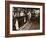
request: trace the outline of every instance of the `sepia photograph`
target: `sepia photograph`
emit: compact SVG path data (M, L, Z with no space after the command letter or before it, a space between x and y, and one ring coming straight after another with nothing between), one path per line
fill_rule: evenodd
M12 16L13 17L12 21L13 25L11 26L13 26L13 30L19 31L20 30L39 30L40 28L40 8L29 8L17 7L13 7Z

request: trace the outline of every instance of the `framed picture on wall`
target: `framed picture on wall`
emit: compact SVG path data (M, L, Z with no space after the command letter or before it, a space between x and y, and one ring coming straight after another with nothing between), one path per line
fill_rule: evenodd
M44 35L45 33L45 28L44 30L45 26L45 14L44 9L45 11L44 7L44 3L40 3L30 2L24 2L10 1L6 1L5 6L6 7L5 12L5 36L7 37L11 36L10 37L22 36L26 36L39 35Z

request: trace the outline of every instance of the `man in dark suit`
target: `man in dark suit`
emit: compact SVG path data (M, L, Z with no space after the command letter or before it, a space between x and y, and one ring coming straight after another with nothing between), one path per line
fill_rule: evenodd
M32 24L30 20L31 19L31 15L30 10L27 14L27 22L22 26L21 26L19 30L29 30L30 29Z

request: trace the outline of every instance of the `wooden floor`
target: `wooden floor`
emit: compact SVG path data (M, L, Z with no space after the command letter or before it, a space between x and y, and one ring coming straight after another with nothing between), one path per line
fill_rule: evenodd
M34 22L28 23L28 22L21 27L20 28L19 30L36 30L40 29L40 25L36 22Z

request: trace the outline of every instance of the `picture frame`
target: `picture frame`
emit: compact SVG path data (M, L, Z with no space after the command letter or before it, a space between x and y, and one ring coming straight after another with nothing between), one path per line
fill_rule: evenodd
M5 37L18 37L18 36L33 36L33 35L44 35L45 34L45 6L44 3L36 3L36 2L18 2L18 1L5 1ZM27 20L28 18L31 17L31 24L32 24L32 27L30 27L30 25L29 25L30 23L28 25ZM41 16L39 17L39 21L38 18L36 18L38 14L38 16ZM15 19L18 19L18 21L14 20L14 17ZM23 20L23 18L26 19L26 20ZM34 17L32 17L34 13ZM37 25L34 24L35 22ZM18 13L19 11L20 13ZM30 17L29 15L31 15ZM29 19L28 21L30 21ZM23 25L24 23L25 25ZM28 27L30 27L30 29ZM34 27L33 24L34 24ZM23 10L21 11L21 10ZM23 11L25 11L23 12ZM29 11L31 11L29 12ZM30 13L31 12L31 14ZM37 12L39 12L37 13ZM18 22L18 21L20 21ZM29 13L28 12L29 12ZM18 14L17 14L18 13ZM29 16L29 17L28 16ZM16 17L16 18L15 18ZM26 17L26 18L25 18ZM35 18L35 19L34 18ZM33 21L34 20L34 21ZM37 20L38 20L38 21ZM38 22L38 23L37 23ZM26 23L27 23L27 24ZM20 25L21 25L21 26ZM23 26L22 25L23 25ZM27 26L26 26L27 25ZM39 25L39 26L38 25ZM24 26L25 26L25 27Z

